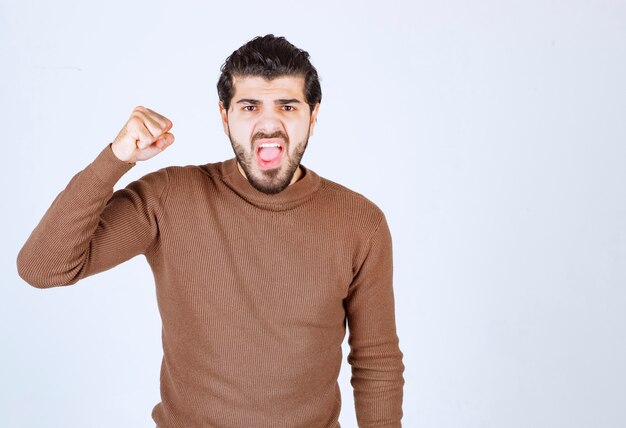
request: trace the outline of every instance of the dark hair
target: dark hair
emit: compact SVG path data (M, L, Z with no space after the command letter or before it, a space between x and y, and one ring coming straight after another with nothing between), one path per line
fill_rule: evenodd
M221 73L217 85L218 96L224 107L228 110L234 93L233 77L260 76L268 80L285 76L300 76L305 78L304 95L311 112L317 103L321 102L321 88L317 71L309 60L310 55L305 51L298 48L293 45L283 37L277 37L272 34L258 36L248 42L232 53L221 67Z

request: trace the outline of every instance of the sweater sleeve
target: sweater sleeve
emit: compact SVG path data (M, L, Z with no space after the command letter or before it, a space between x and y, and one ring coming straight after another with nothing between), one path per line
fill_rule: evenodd
M404 378L403 354L399 348L399 339L396 332L394 301L392 282L392 240L384 214L369 242L369 248L349 288L345 301L346 315L348 320L350 353L347 358L352 370L351 383L353 390L357 421L360 428L394 428L401 427Z
M113 187L123 174L136 165L117 159L109 143L86 168L74 175L63 191L58 194L19 252L17 259L18 274L29 284L38 288L46 288L64 285L71 285L86 277L109 269L139 254L147 252L158 236L157 218L160 211L160 204L169 184L166 168L147 174L124 188L113 192Z

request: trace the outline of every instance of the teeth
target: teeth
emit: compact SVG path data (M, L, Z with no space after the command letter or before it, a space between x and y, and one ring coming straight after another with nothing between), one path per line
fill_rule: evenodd
M259 146L264 148L269 147L280 147L280 144L276 143L264 143Z

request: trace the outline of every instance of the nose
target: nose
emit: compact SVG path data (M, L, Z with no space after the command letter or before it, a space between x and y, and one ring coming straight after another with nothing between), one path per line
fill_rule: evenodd
M283 132L283 125L280 116L278 112L271 108L265 108L260 112L256 126L256 132L259 132L270 135L276 132Z

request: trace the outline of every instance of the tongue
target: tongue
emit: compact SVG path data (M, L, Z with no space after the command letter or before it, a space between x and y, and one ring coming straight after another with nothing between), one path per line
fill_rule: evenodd
M268 148L261 148L259 154L259 156L262 160L267 161L271 161L278 157L280 154L281 149L277 147L270 147Z

